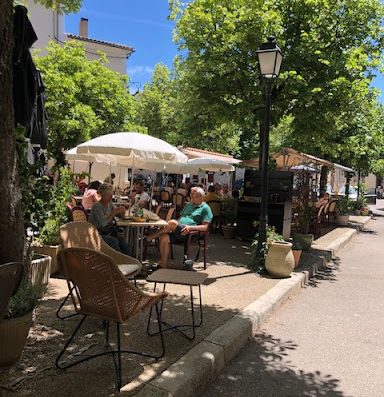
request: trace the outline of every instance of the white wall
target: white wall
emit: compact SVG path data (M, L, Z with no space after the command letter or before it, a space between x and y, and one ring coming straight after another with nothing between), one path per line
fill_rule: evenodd
M62 42L64 42L66 37L64 34L64 15L59 15L58 13L46 8L40 4L36 4L34 0L26 0L26 6L28 9L28 16L38 37L38 41L34 44L32 48L42 50L41 55L46 53L45 49L49 41L57 39Z

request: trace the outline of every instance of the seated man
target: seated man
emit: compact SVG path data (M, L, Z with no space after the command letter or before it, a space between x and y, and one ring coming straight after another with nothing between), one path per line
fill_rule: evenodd
M93 204L90 215L89 220L98 230L101 236L106 243L114 249L128 255L130 255L128 244L124 238L118 235L116 226L114 223L114 216L125 214L126 208L123 206L116 207L112 202L113 190L113 186L108 183L102 183L97 190L101 200Z
M144 190L144 181L142 180L136 180L133 185L133 190L131 202L132 205L135 205L141 208L148 208L150 199L149 195Z
M179 241L185 242L188 238L188 234L192 231L207 231L213 216L209 205L203 201L205 193L203 189L198 187L196 187L191 189L191 202L187 203L181 212L180 217L178 221L173 219L169 221L167 226L161 229L155 233L147 237L148 242L149 241L159 236L160 240L161 268L168 268L168 260L170 249L169 245L170 241L174 242Z

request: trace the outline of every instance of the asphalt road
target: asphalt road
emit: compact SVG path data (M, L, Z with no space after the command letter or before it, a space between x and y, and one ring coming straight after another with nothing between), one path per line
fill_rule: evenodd
M222 396L288 397L311 396L327 396L384 397L384 391L384 226L384 217L375 217L367 226L368 231L358 234L346 247L339 251L337 260L331 265L329 271L322 271L305 289L282 306L222 373L199 395L203 397Z

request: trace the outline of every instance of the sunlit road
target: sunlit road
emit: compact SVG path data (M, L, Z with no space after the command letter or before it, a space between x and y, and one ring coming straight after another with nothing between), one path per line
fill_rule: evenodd
M335 396L384 397L384 217L376 217L368 225L369 232L360 233L342 250L338 253L339 257L334 263L331 270L321 272L306 289L282 306L250 343L244 348L232 362L200 396L206 397L217 396L258 396L262 397Z

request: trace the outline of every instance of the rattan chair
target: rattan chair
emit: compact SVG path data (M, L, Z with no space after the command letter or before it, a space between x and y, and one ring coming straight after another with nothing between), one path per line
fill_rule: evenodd
M220 229L221 225L221 216L222 202L219 200L214 200L207 202L207 203L211 209L213 217L211 222L209 226L211 232L215 233L216 231Z
M111 257L97 251L85 248L68 248L58 252L76 313L84 315L56 359L56 366L61 369L65 369L94 358L106 355L112 355L115 365L117 384L117 390L121 388L122 382L121 353L128 353L137 354L158 359L164 356L165 348L158 304L167 296L167 292L153 293L143 291L135 287L124 277ZM161 342L161 351L158 355L147 353L121 349L120 332L120 325L125 324L134 316L154 306L156 307L158 325ZM87 316L105 320L105 348L103 352L92 355L81 355L81 353L74 353L68 348ZM109 324L111 320L116 323L117 338L116 349L112 349L109 343ZM67 350L71 358L80 357L75 362L68 358L61 360ZM149 333L150 324L147 325L147 333Z
M87 222L88 220L88 215L86 210L81 206L76 206L71 209L72 214L72 220L75 222Z
M10 297L17 291L23 275L23 267L21 263L15 262L8 263L2 264L0 266L0 322L3 320L7 309Z
M79 247L93 249L101 252L111 257L117 265L123 275L129 278L133 278L141 271L142 267L140 261L115 250L106 243L104 242L95 226L87 222L70 222L60 227L60 236L61 246L64 248L68 248ZM70 317L75 314L63 316L59 313L68 299L70 294L69 293L59 307L56 314L58 318L63 319ZM59 269L61 266L59 260L58 262Z

